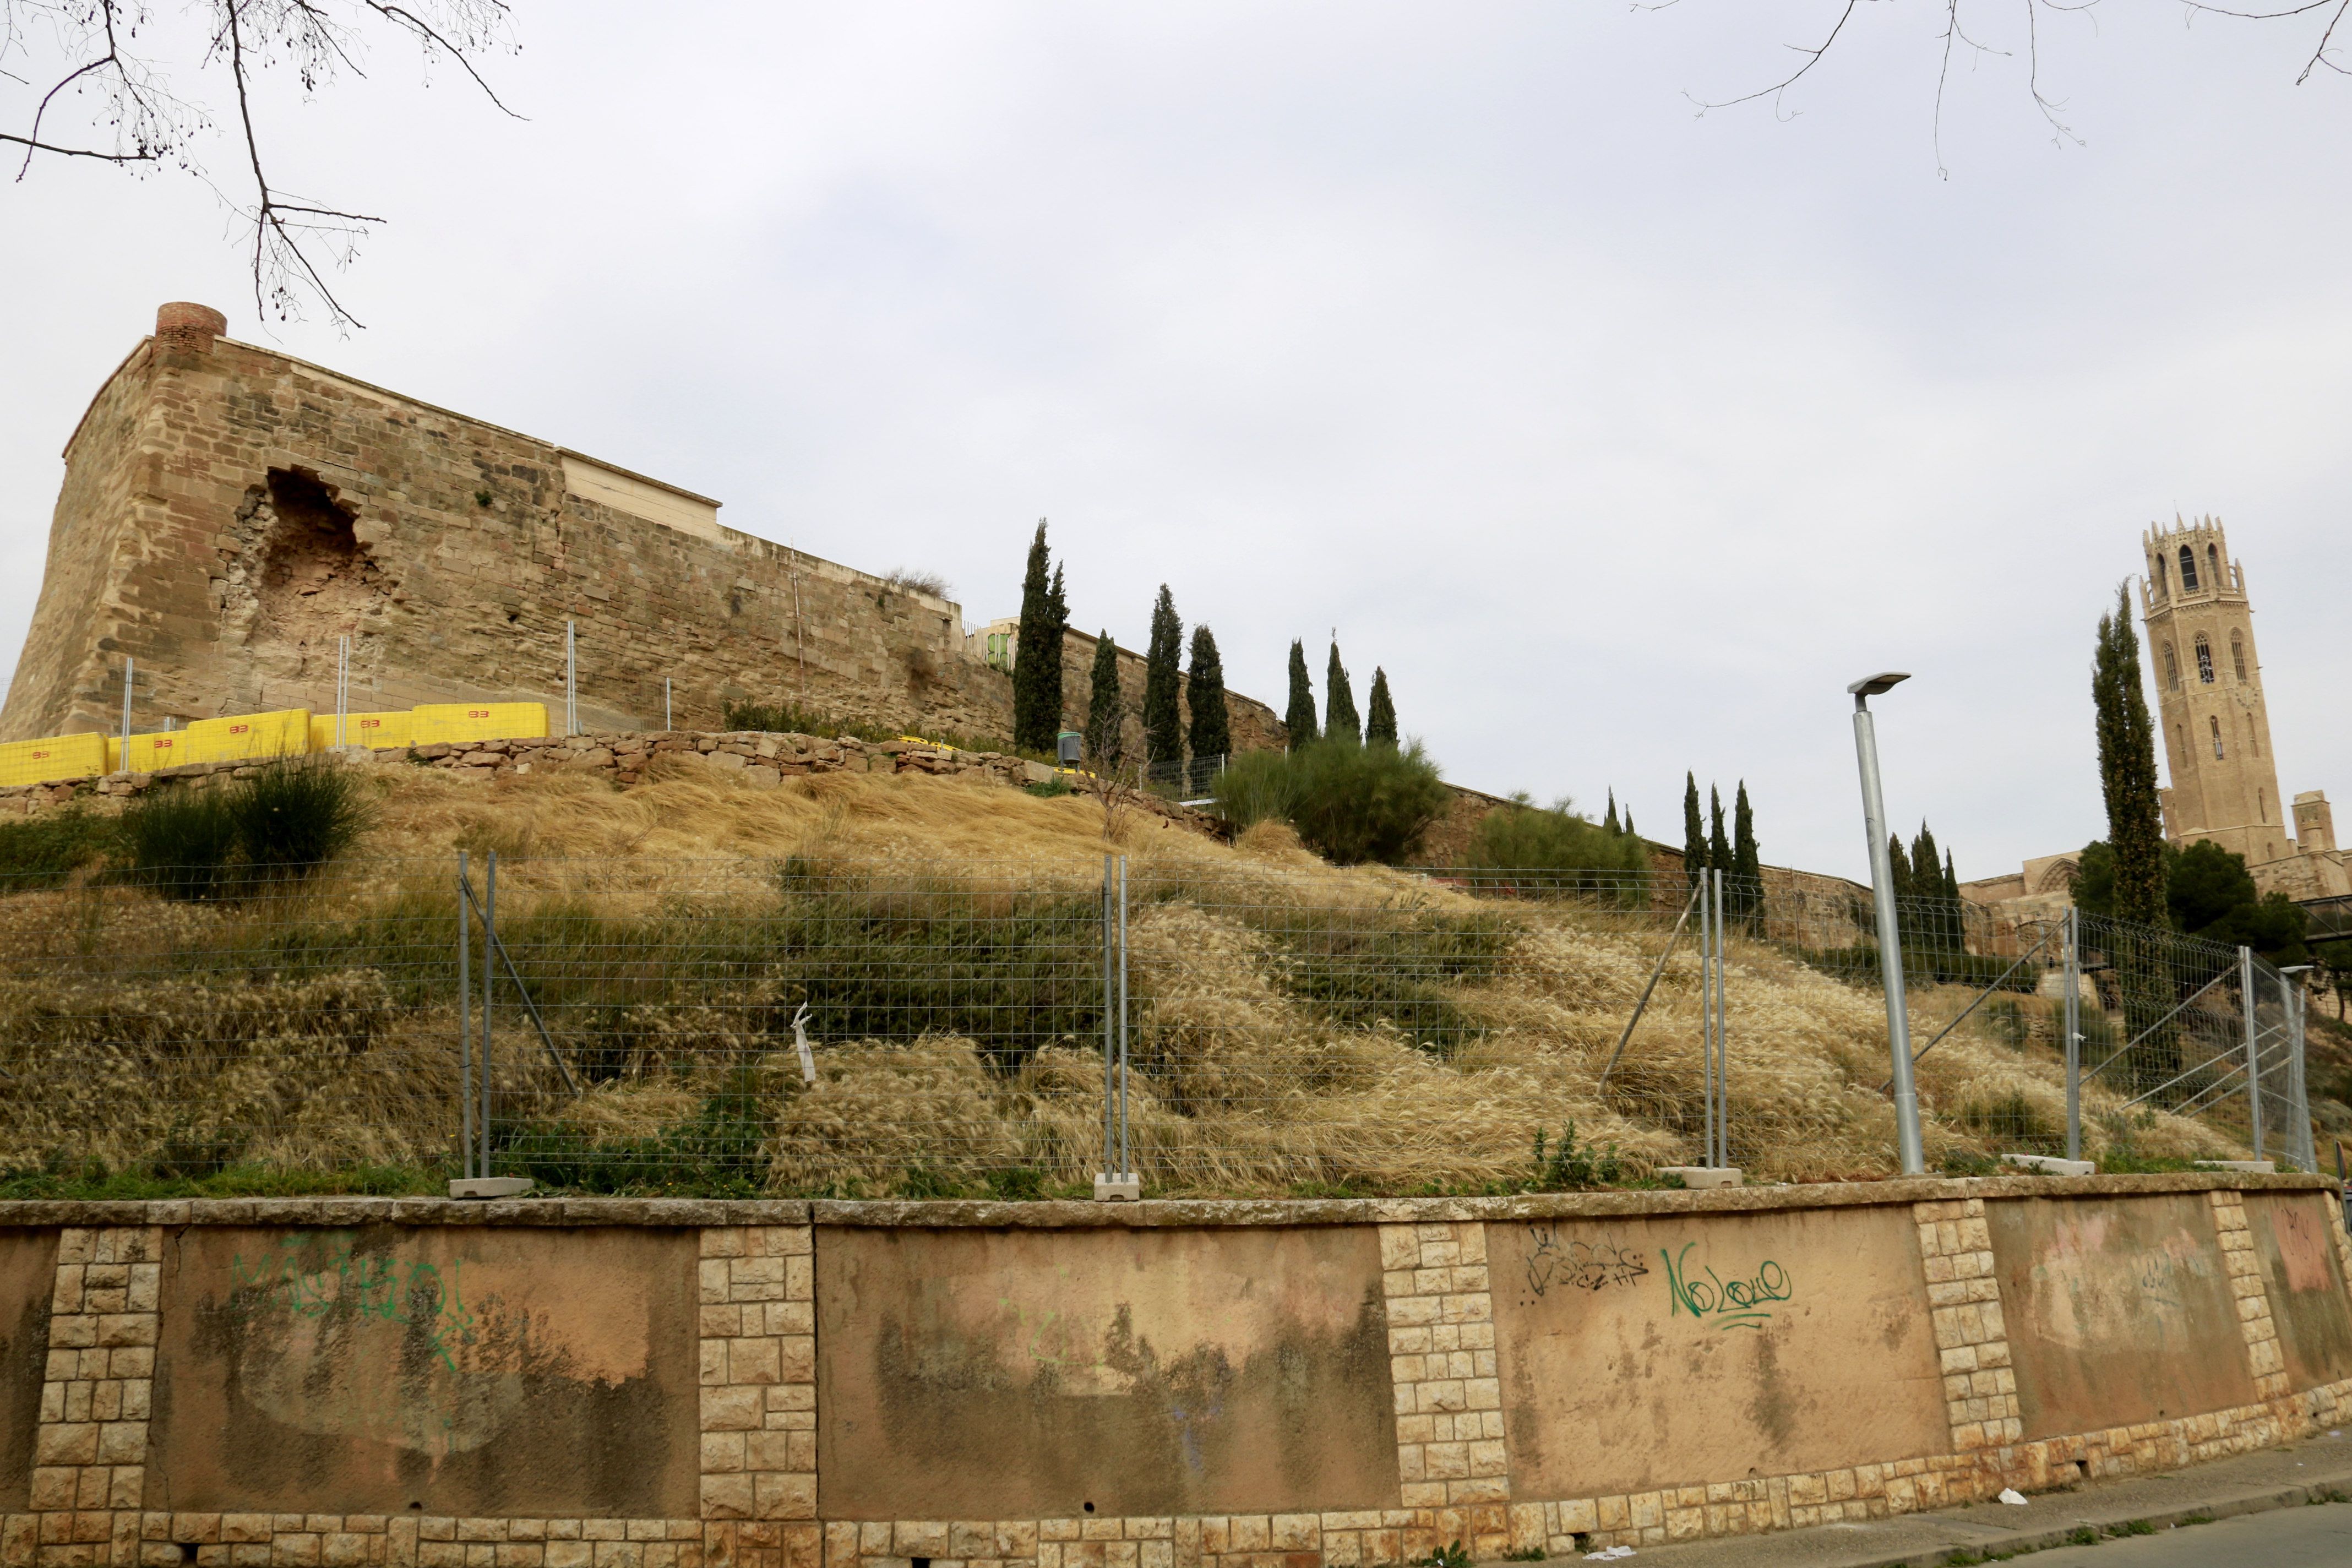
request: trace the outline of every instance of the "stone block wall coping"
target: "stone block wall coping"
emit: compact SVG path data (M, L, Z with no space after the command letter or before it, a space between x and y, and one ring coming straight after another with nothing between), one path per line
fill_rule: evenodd
M113 1201L22 1200L0 1202L0 1227L244 1226L355 1226L370 1225L586 1227L612 1226L664 1228L804 1225L883 1228L1133 1229L1405 1224L1760 1212L2032 1197L2071 1198L2147 1194L2336 1190L2326 1175L2181 1173L2061 1179L2033 1177L1922 1178L1694 1191L1621 1191L1527 1194L1504 1197L1312 1200L1181 1199L1100 1205L1082 1202L751 1200L533 1197L483 1202L423 1197L332 1197Z

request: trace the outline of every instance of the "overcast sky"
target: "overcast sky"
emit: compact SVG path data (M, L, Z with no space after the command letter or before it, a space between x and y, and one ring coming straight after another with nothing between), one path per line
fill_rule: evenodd
M1971 879L2103 834L2087 687L2093 626L2152 520L2218 512L2248 569L2284 790L2352 792L2346 605L2352 80L2294 81L2312 42L2301 25L2198 22L2159 0L2042 17L2042 75L2083 145L2060 143L2027 96L2020 54L1958 63L1934 140L1937 4L1865 5L1835 53L1782 101L1696 115L1692 101L1763 86L1835 15L1841 0L1394 4L565 5L518 4L520 54L490 68L520 123L387 44L350 93L265 117L291 189L392 217L339 283L365 331L259 323L227 216L202 186L51 163L0 191L0 659L13 661L35 600L64 443L97 385L172 298L215 303L252 340L719 497L724 522L857 566L941 572L975 625L1017 610L1021 553L1039 516L1067 559L1075 621L1139 645L1156 585L1217 631L1231 684L1281 707L1287 644L1307 637L1318 679L1333 626L1361 694L1385 665L1402 716L1460 784L1600 805L1612 785L1650 836L1676 840L1683 776L1750 785L1766 860L1865 875L1845 683L1888 667L1916 679L1878 703L1891 812L1907 829L1925 816ZM2023 44L2007 6L1980 17L1988 44Z

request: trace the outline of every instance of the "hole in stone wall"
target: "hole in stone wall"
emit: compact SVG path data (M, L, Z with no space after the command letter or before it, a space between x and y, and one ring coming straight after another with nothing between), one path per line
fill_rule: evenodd
M271 469L268 476L268 502L271 517L263 549L257 593L262 621L274 639L310 647L356 631L358 618L381 597L380 571L366 548L355 538L352 511L339 501L333 488L302 469Z

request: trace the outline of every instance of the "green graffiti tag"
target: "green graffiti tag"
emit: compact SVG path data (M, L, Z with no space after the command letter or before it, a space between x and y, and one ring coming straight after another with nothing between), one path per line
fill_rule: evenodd
M1705 1279L1692 1279L1684 1272L1684 1259L1696 1243L1686 1243L1678 1254L1660 1253L1667 1269L1671 1300L1670 1317L1682 1310L1719 1329L1760 1328L1771 1318L1768 1304L1785 1301L1792 1298L1793 1286L1784 1268L1769 1258L1759 1265L1751 1278L1724 1281L1711 1266L1706 1268Z
M428 1349L449 1372L457 1371L455 1351L476 1342L476 1319L460 1294L460 1261L442 1265L354 1252L348 1238L279 1247L249 1264L241 1253L231 1257L231 1300L249 1314L278 1308L307 1319L340 1314L424 1329Z

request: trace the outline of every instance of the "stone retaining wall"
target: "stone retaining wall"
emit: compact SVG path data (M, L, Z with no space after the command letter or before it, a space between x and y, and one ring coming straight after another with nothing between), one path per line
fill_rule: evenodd
M5 1441L32 1460L0 1500L0 1561L16 1568L1360 1568L1408 1561L1458 1537L1478 1556L1664 1542L1874 1517L2179 1465L2291 1440L2352 1414L2352 1251L2324 1180L2203 1174L1397 1201L1065 1204L350 1199L0 1205L0 1406L30 1418ZM2052 1366L2158 1347L2198 1357L2208 1376L2140 1394L2048 1380Z

